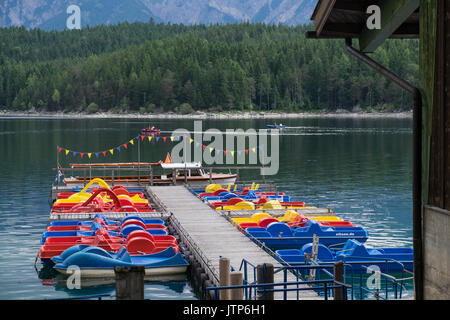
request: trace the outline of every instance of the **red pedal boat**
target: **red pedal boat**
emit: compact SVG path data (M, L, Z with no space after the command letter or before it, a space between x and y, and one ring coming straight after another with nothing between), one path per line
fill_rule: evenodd
M175 252L179 252L178 244L174 236L166 235L153 235L143 230L137 230L130 233L126 239L122 237L111 236L106 229L99 229L92 238L88 236L74 237L49 237L41 247L39 251L39 257L42 259L50 259L54 256L60 255L65 250L75 245L84 245L97 246L107 251L114 252L118 250L125 245L130 254L150 254L162 251L166 249L170 246L174 248Z

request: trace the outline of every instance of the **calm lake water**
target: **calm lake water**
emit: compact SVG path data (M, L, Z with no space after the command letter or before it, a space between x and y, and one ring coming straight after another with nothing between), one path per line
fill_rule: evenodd
M280 137L280 168L278 174L267 178L276 184L279 191L285 192L295 200L304 201L311 205L333 208L338 216L368 230L369 236L368 245L372 247L392 246L399 247L412 246L412 121L408 119L289 119L281 121L289 127ZM48 222L50 188L55 179L56 145L82 152L96 152L114 148L137 136L142 128L149 125L149 121L140 119L25 119L3 118L0 122L0 214L0 299L47 299L71 297L78 295L114 293L114 286L94 286L80 290L69 290L59 281L55 281L55 274L41 266L39 260L35 267L35 259L40 246L40 238ZM198 299L187 278L181 281L146 283L144 296L148 299ZM203 120L203 129L263 128L274 120L259 120ZM141 148L141 161L154 162L163 159L172 147L170 143L142 143ZM92 155L91 162L137 161L137 150L135 146L103 158ZM166 131L165 135L178 128L194 129L193 120L155 120L150 123ZM65 166L72 162L88 162L87 155L83 158L60 154L60 163ZM252 180L251 171L243 172L245 180Z

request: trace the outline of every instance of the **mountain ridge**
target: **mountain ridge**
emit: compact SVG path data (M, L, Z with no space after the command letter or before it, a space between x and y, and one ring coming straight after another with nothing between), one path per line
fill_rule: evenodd
M191 25L196 24L217 24L248 22L259 22L270 24L302 25L310 22L310 18L318 0L229 0L225 1L211 0L131 0L124 1L120 0L4 0L0 5L0 27L21 26L28 28L39 28L45 30L61 30L66 29L66 21L69 16L65 10L71 5L78 5L81 10L81 27L116 24L120 22L146 22L152 19L156 22Z

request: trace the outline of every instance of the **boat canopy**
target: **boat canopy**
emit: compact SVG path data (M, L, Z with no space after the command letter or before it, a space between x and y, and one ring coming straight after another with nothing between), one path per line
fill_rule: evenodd
M200 162L187 162L185 163L162 163L160 164L163 169L199 169L202 167Z

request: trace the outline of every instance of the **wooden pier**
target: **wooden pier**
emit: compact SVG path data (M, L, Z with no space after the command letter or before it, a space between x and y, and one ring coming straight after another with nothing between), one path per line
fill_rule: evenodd
M247 237L234 226L222 215L205 204L184 186L150 186L145 189L154 202L160 205L161 209L170 215L169 219L175 229L179 231L181 239L197 257L213 283L218 286L219 272L219 258L224 257L230 259L230 264L237 270L244 258L255 266L265 263L273 264L275 268L280 267L281 264L249 238ZM311 290L300 291L299 296L301 300L317 300L322 299L318 294ZM275 273L274 278L275 283L286 282L282 273ZM298 294L294 291L287 293L287 299L296 299ZM298 281L295 276L288 272L287 281L292 282ZM275 292L275 300L283 299L283 293ZM249 267L248 272L249 279L254 279L253 269Z

